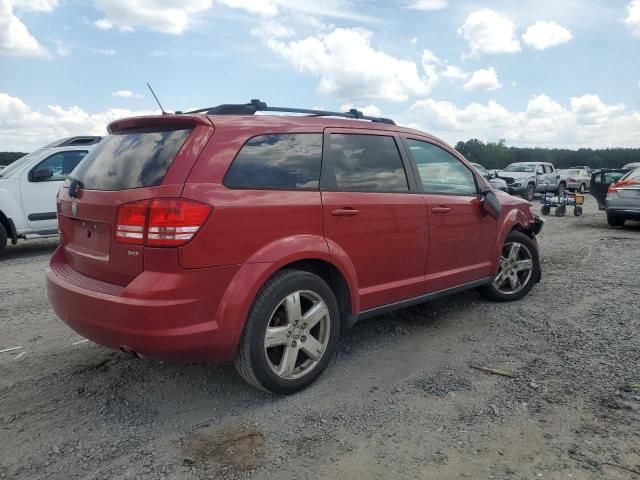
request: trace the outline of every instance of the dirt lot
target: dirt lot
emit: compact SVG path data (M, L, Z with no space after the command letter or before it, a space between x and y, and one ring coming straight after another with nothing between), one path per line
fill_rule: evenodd
M166 363L150 359L137 360L83 340L57 319L47 303L43 271L56 242L31 243L9 248L0 262L0 350L18 345L24 348L0 354L0 478L144 478L377 479L412 478L427 479L640 478L640 392L623 386L640 382L640 224L612 230L590 197L584 217L549 218L540 239L544 279L525 300L510 304L493 304L470 292L365 322L344 333L336 359L314 387L289 398L270 397L245 385L230 366ZM486 366L519 373L517 379L482 373L469 365Z

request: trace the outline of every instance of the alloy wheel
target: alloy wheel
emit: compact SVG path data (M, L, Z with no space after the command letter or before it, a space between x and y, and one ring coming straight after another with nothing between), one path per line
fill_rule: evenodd
M305 376L317 366L327 348L330 335L330 315L328 307L322 298L314 292L307 290L300 290L287 295L274 310L269 321L265 334L264 347L267 362L272 371L281 378L289 380Z
M495 288L500 292L506 295L512 295L517 293L523 289L531 279L533 272L533 258L531 252L527 246L518 242L505 243L499 263L499 270L493 282Z

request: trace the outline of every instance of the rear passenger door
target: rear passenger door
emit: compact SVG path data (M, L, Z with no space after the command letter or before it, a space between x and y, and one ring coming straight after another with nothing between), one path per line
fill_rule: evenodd
M492 255L497 233L497 221L485 212L481 202L480 191L476 178L471 168L461 161L453 152L443 145L433 143L425 139L406 138L406 147L417 168L417 174L428 210L429 222L428 260L426 270L426 288L428 293L447 289L485 278L491 275Z
M549 189L554 189L558 186L559 182L559 176L552 165L548 164L544 164L544 168L546 180L549 181ZM542 182L542 185L538 185L538 190L543 192L545 189L544 182Z
M321 183L325 235L333 256L344 251L353 264L357 274L361 311L424 294L424 272L427 250L427 215L424 201L418 191L407 160L400 152L399 139L392 133L352 129L326 129L325 136Z

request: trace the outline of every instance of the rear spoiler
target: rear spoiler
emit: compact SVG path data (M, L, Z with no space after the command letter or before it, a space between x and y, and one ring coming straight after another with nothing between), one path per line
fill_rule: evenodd
M213 124L208 117L201 115L184 115L167 115L145 116L133 117L117 120L111 123L107 127L107 131L111 134L133 129L156 127L173 127L182 128L194 127L198 125L213 127Z

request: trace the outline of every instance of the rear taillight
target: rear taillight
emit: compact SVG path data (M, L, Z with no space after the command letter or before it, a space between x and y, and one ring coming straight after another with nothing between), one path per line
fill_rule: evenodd
M141 201L122 205L118 209L115 238L121 243L136 244L142 245L144 242L144 237L147 213L149 201Z
M185 244L195 236L212 211L212 207L203 203L181 199L155 199L142 201L121 205L118 210L118 218L115 237L117 242L153 246L179 246Z
M610 184L608 188L608 193L614 193L623 188L626 187L640 184L637 180L633 179L630 179L626 180L621 180L617 182Z

